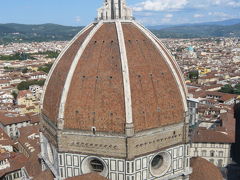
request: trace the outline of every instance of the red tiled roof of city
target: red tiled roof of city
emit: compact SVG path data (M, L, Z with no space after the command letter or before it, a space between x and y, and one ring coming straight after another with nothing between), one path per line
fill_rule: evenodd
M23 154L19 153L10 153L10 157L8 158L10 165L10 167L2 170L0 170L0 177L1 177L6 174L10 172L13 172L19 170L23 167L24 167L26 162L27 162L27 159Z
M12 124L25 122L30 121L30 118L27 116L19 116L21 115L14 116L16 115L12 116L8 116L7 113L1 113L0 111L0 123L1 123L5 126Z
M233 112L231 111L220 115L222 116L220 118L222 125L223 126L217 127L214 129L207 129L202 127L195 130L192 137L192 142L197 143L201 142L208 143L234 143L235 141L235 125L236 121L233 115Z
M206 180L210 179L219 180L223 180L223 177L219 169L213 164L206 160L202 158L198 157L196 158L192 158L191 161L191 167L193 168L193 172L190 176L190 180Z

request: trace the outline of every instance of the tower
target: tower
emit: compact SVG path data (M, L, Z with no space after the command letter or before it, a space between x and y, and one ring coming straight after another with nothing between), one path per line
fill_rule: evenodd
M105 177L112 180L144 180L167 179L188 179L191 172L188 153L188 142L187 93L182 74L178 65L170 53L156 36L132 19L131 11L126 5L124 0L105 0L103 8L98 9L98 20L86 27L78 34L74 38L60 55L54 64L44 87L44 93L41 105L42 128L41 139L41 156L44 166L50 169L58 180L92 172L96 172Z
M119 19L128 20L132 19L132 10L126 6L126 4L125 0L105 0L103 6L103 7L98 10L98 15L97 19L100 20L112 20Z

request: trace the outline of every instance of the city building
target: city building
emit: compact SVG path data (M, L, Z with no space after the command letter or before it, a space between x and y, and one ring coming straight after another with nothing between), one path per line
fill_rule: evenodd
M189 123L190 128L193 127L198 124L199 119L198 118L198 111L199 101L197 99L191 98L190 97L187 99L188 107Z
M234 142L235 144L235 120L233 112L229 111L231 112L221 113L219 119L216 121L204 122L200 122L206 124L205 127L199 127L195 129L192 135L191 139L190 152L190 156L193 157L200 157L205 159L209 161L215 165L220 168L225 167L232 163L231 152L231 148L233 144Z
M54 64L45 85L41 108L42 125L40 138L41 148L41 158L45 169L50 169L55 178L59 180L96 172L107 179L116 180L144 180L167 179L181 180L188 179L191 172L189 153L187 91L183 76L175 60L159 39L144 27L133 20L131 12L126 6L124 0L104 0L104 5L98 12L97 21L84 28L70 43L60 55Z

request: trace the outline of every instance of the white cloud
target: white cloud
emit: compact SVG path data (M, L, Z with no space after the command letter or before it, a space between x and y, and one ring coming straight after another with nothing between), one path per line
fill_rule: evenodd
M231 15L223 12L209 12L208 15L211 16L219 18L222 20L229 19L229 18L233 18L235 17Z
M224 8L228 7L233 8L240 7L240 0L200 0L202 1L194 0L189 0L188 7L190 8L203 9L214 8L212 7L217 8L215 7L220 8Z
M133 8L136 11L142 11L146 10L153 11L163 11L174 10L178 10L183 8L188 4L189 0L146 0L142 2L135 5Z
M146 17L155 15L151 12L144 12L144 13L140 15L145 16L146 16Z
M232 1L230 1L226 4L232 7L240 7L240 2Z
M240 7L240 3L239 0L209 0L211 1L213 5L224 6L236 7Z
M205 16L202 14L194 14L193 17L196 18L201 18Z
M75 22L79 23L80 21L81 23L81 18L78 16L75 17Z
M226 1L224 0L212 0L212 4L217 5L219 5L223 3L223 1Z
M172 19L173 15L174 14L167 14L163 16L165 17L161 19L161 23L170 23Z
M162 23L160 21L150 17L143 17L145 18L141 18L137 19L138 22L142 24L153 25L158 25Z
M166 13L165 18L172 18L173 16L173 14L167 14Z

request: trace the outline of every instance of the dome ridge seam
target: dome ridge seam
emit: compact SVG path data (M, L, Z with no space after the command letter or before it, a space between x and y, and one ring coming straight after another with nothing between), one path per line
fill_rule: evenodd
M58 128L63 130L64 122L65 104L67 99L67 96L71 83L75 70L80 59L80 58L82 55L88 44L94 36L99 29L100 29L103 24L103 23L101 20L91 31L88 35L84 41L82 45L75 56L68 73L63 90L63 92L61 98L59 109L58 120Z

